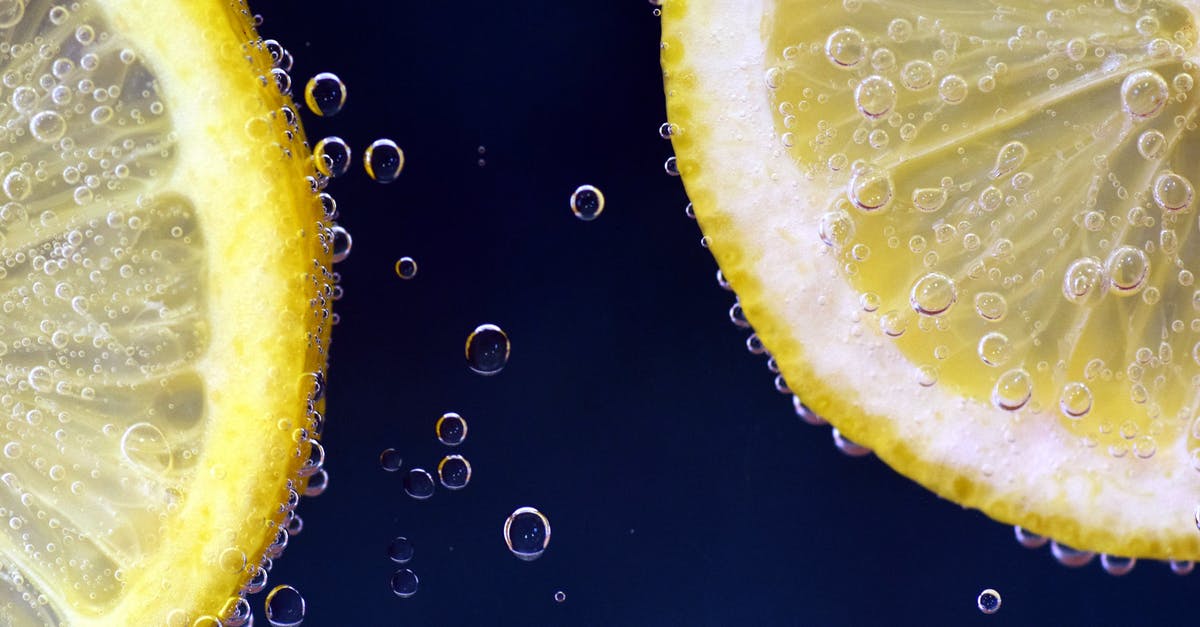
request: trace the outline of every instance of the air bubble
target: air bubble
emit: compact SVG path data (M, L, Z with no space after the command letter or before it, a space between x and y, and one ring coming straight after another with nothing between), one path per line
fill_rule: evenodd
M840 452L850 457L864 457L869 455L873 452L867 447L857 443L844 436L836 427L830 430L836 447Z
M892 82L882 76L872 75L862 80L856 88L854 96L856 105L859 111L868 118L875 119L883 116L890 112L896 103L896 92Z
M465 354L468 365L472 371L482 375L490 376L498 373L507 365L512 345L507 335L499 326L492 324L484 324L477 327L468 337L465 347Z
M992 397L993 403L1000 409L1011 411L1019 410L1027 404L1032 394L1032 381L1030 376L1024 369L1012 369L1004 373L998 378L993 390Z
M908 322L907 318L899 310L891 310L881 315L879 321L880 329L887 335L891 337L899 337L906 331Z
M1093 401L1092 394L1087 385L1081 382L1069 382L1063 386L1059 399L1059 406L1062 413L1067 417L1073 420L1077 420L1083 417L1091 410Z
M23 17L25 10L25 0L0 0L0 28L11 28L19 23Z
M413 468L404 475L403 482L403 488L406 494L415 499L424 500L433 496L435 488L433 478L429 472L421 468Z
M337 75L327 72L323 72L314 76L307 82L305 90L305 101L310 111L318 116L327 117L334 116L342 110L347 97L347 87Z
M503 536L508 549L518 558L525 561L531 561L540 557L547 547L551 536L550 524L546 516L533 507L520 507L507 517L503 527Z
M1150 262L1146 253L1139 248L1131 246L1122 246L1114 250L1107 261L1106 268L1111 285L1121 294L1134 294L1142 288L1149 273Z
M1005 334L998 332L989 332L981 337L977 347L977 354L986 365L995 367L1002 366L1010 359L1012 352L1011 343Z
M1000 595L996 590L988 588L982 591L977 598L977 606L980 611L985 614L993 614L1000 610L1002 600Z
M910 304L916 312L926 315L938 315L948 310L957 301L957 288L953 280L947 275L936 272L931 272L921 277L913 284L910 294Z
M1003 320L1007 312L1007 303L1005 298L1001 294L994 292L981 292L976 294L974 301L976 313L982 318L989 321L999 321Z
M818 223L818 234L822 242L831 247L836 251L842 250L852 239L855 233L855 225L847 212L843 210L835 210L822 215Z
M66 122L62 115L53 111L41 111L31 118L29 124L30 132L36 140L45 143L55 142L62 138L66 131Z
M382 469L388 472L396 472L402 467L402 458L399 452L392 448L386 448L380 454L379 459Z
M841 28L830 34L826 41L825 48L825 54L829 61L837 67L846 68L853 68L862 62L866 56L866 43L864 38L857 30L850 28Z
M412 257L404 256L396 261L394 269L398 277L405 280L413 279L417 275L418 267L417 263Z
M1054 557L1059 563L1069 567L1076 568L1081 567L1089 563L1093 560L1095 554L1091 552L1076 549L1056 541L1051 541L1051 552Z
M391 183L397 179L405 164L404 154L394 141L387 139L377 139L364 152L363 161L366 172L374 180L380 183Z
M344 175L349 169L351 162L351 148L344 140L336 136L330 136L319 140L313 149L313 160L318 171L329 177L338 177Z
M413 557L415 553L415 548L412 542L407 538L402 536L398 536L392 540L388 547L387 551L389 559L394 562L400 564L404 564L410 561Z
M912 23L903 18L895 18L888 24L887 31L889 38L898 43L904 43L911 37L913 30Z
M1093 257L1084 257L1076 260L1069 265L1065 273L1063 283L1063 294L1072 303L1083 305L1093 304L1099 300L1107 290L1108 283L1104 268L1100 261Z
M353 246L353 241L348 231L343 227L339 225L334 225L331 230L332 240L332 262L337 263L345 260L349 255Z
M605 199L603 193L593 185L580 185L572 194L570 198L570 207L575 216L581 220L588 221L596 219L603 212L605 205Z
M1163 210L1174 212L1188 209L1192 203L1193 195L1193 188L1188 179L1174 172L1165 172L1158 175L1153 185L1153 196L1157 205Z
M961 77L955 74L951 74L944 77L939 84L938 93L942 100L948 104L957 104L961 102L966 98L968 90L967 82Z
M1165 80L1156 72L1152 70L1139 70L1126 77L1121 86L1120 93L1122 107L1128 114L1136 119L1146 119L1154 117L1160 113L1168 98L1168 88Z
M1100 558L1101 566L1109 575L1118 576L1122 576L1131 572L1136 564L1136 559L1129 557L1122 557L1106 554L1102 554Z
M404 598L408 598L413 596L417 593L419 586L419 580L416 574L410 569L405 568L397 571L392 575L389 581L390 588L397 597Z
M1014 537L1023 547L1031 549L1036 549L1045 545L1050 540L1046 536L1040 535L1019 526L1014 526Z
M435 433L437 438L443 445L450 446L458 446L465 440L468 430L467 422L459 414L452 412L447 412L440 417L435 425Z
M1021 166L1028 154L1028 149L1024 143L1017 141L1013 141L1004 145L998 153L995 164L989 175L993 178L998 178L1006 175Z
M161 475L166 473L172 469L174 458L170 445L166 437L158 427L148 422L139 422L128 427L121 438L120 449L124 458L137 467L152 473Z
M268 623L272 627L297 627L303 622L306 612L305 601L301 595L294 587L287 585L278 585L268 593L264 602L265 613Z
M893 185L890 178L886 172L867 167L851 176L848 186L848 199L858 208L867 212L877 211L886 207L891 202L893 194Z
M947 194L945 188L920 188L914 189L912 196L912 200L914 204L919 210L927 212L933 212L942 208L947 200Z
M446 455L438 464L437 471L440 483L446 488L452 490L458 490L466 487L470 480L472 471L471 466L467 459L460 455Z
M935 71L933 67L929 62L921 60L907 62L901 69L900 79L903 86L912 91L919 91L930 87L933 83L935 76Z

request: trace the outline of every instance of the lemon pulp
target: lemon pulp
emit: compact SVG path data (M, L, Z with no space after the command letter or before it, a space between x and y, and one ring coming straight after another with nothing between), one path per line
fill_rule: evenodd
M884 461L947 498L1083 549L1133 556L1185 559L1200 558L1195 512L1200 498L1200 292L1194 282L1200 259L1187 242L1197 228L1196 37L1191 5L1127 0L1074 4L755 0L732 7L719 2L672 0L664 6L663 67L679 168L711 247L756 331L779 362L790 388L847 436L874 449Z
M0 459L0 622L9 625L190 625L227 617L303 486L321 402L316 396L327 340L330 232L312 187L309 153L254 30L245 5L226 1L96 0L65 4L33 0L0 3L0 310L0 410L6 414Z

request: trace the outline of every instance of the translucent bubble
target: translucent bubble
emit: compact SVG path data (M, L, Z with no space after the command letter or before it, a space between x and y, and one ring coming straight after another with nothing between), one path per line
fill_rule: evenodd
M886 172L868 167L852 175L848 185L848 199L858 208L867 212L877 211L886 208L893 198L893 185L890 178Z
M1055 541L1051 541L1051 553L1057 561L1065 566L1076 568L1081 567L1091 562L1095 555L1093 552L1079 550Z
M420 468L412 468L404 475L403 484L404 491L411 497L420 500L424 500L430 498L434 493L435 487L433 479L429 472Z
M593 185L580 185L572 194L570 200L570 207L575 216L581 220L588 221L596 219L604 211L605 201L603 193Z
M1115 556L1107 554L1102 554L1100 560L1102 568L1109 574L1115 576L1122 576L1131 572L1136 564L1136 558Z
M879 321L880 329L887 335L891 337L899 337L906 331L908 322L907 318L905 318L902 312L895 310L890 310L881 315Z
M912 91L919 91L930 87L933 83L936 74L934 68L931 63L921 60L907 62L901 69L900 78L902 85L906 88Z
M1074 38L1067 42L1065 51L1068 58L1074 61L1082 60L1086 55L1088 50L1087 43L1081 38Z
M472 371L482 375L489 376L497 374L505 367L508 362L511 349L511 344L507 335L501 328L493 324L485 324L477 327L468 337L465 347L465 354L468 365Z
M912 200L914 204L919 210L927 212L937 211L943 207L947 199L946 189L938 187L939 188L920 188L914 189L912 196Z
M558 603L562 603L566 601L567 597L566 592L559 590L554 593L553 598Z
M415 548L412 542L407 538L402 536L398 536L392 540L387 549L389 559L396 563L403 564L409 562L413 557L415 552Z
M992 321L998 321L1003 320L1007 312L1007 303L1005 298L1001 294L994 292L979 292L974 298L974 302L976 313L985 320Z
M939 84L938 93L942 100L948 104L957 104L961 102L966 98L968 90L967 82L960 76L951 74L944 77Z
M331 230L332 240L332 262L337 263L345 260L349 255L353 246L353 239L347 230L343 227L339 225L334 225Z
M827 58L833 65L843 68L852 68L858 65L865 59L867 49L865 40L861 34L853 28L841 28L832 32L827 39L824 50Z
M120 449L124 459L137 467L159 475L168 472L173 466L174 457L168 440L161 430L156 426L147 422L139 422L128 427L121 438Z
M503 531L505 542L511 552L517 557L525 561L531 561L539 558L547 547L550 540L551 532L550 525L547 517L533 507L520 507L508 516L504 524Z
M405 568L397 571L391 576L389 584L391 589L396 596L403 598L408 598L413 596L417 593L419 586L419 580L416 574L410 569Z
M1170 570L1175 574L1183 576L1189 574L1194 570L1195 562L1188 560L1175 560L1173 559L1169 561Z
M867 447L859 444L844 436L837 428L833 428L831 431L835 446L841 453L851 457L863 457L871 454L873 452Z
M347 97L347 91L346 86L339 77L332 73L322 72L310 78L306 85L305 92L305 101L310 111L319 116L327 117L335 115L340 112L344 105Z
M988 588L982 591L977 598L977 606L979 610L985 614L994 614L1001 608L1001 596L996 590Z
M1014 526L1014 537L1023 547L1033 549L1039 548L1045 545L1049 540L1046 536L1040 535L1019 526Z
M392 448L386 448L380 454L379 459L381 467L388 472L397 472L402 466L402 458L399 452Z
M406 280L412 279L416 276L418 269L417 263L412 257L404 256L397 260L394 268L395 272L399 278Z
M670 176L680 176L680 172L678 162L676 157L672 156L667 158L664 162L663 169L664 167L664 172Z
M294 587L287 585L278 585L268 593L264 602L265 614L269 625L273 627L296 627L302 624L306 612L305 601L301 595Z
M898 43L902 43L906 41L911 37L913 30L911 22L903 18L895 18L888 23L887 31L889 38Z
M1012 411L1019 410L1027 404L1032 394L1032 381L1030 376L1025 370L1017 368L1007 371L998 378L993 390L992 397L994 405L1001 409Z
M1064 415L1073 420L1077 420L1087 414L1092 407L1092 394L1087 385L1081 382L1069 382L1063 386L1060 393L1059 404L1060 409Z
M1120 96L1123 109L1131 116L1136 119L1149 119L1158 115L1166 103L1169 95L1167 84L1163 77L1153 70L1144 69L1133 72L1125 78L1120 89Z
M1028 148L1024 143L1017 141L1006 143L999 151L993 168L989 175L993 178L997 178L1006 175L1021 166L1028 154Z
M1120 293L1131 294L1136 292L1142 288L1149 273L1150 263L1148 256L1142 249L1131 246L1121 246L1114 250L1110 256L1106 265L1107 274L1112 285Z
M1153 196L1157 205L1163 210L1174 212L1189 209L1193 199L1193 187L1188 179L1174 172L1165 172L1158 175L1153 186Z
M464 441L467 435L468 427L467 422L459 414L452 412L447 412L440 417L436 423L435 428L435 432L438 440L443 444L447 446L458 446Z
M989 332L981 337L977 347L977 354L986 365L996 367L1003 365L1011 358L1012 350L1011 343L1005 334L998 332Z
M910 291L910 304L916 312L926 315L937 315L947 311L957 300L957 288L953 280L947 275L936 272L926 274L915 281Z
M313 160L317 170L328 177L338 177L344 175L349 169L351 162L351 148L341 137L331 136L319 140L312 150Z
M23 17L25 10L25 0L0 0L0 28L11 28L20 22Z
M855 89L854 97L857 108L867 118L875 119L886 115L892 110L896 103L896 91L890 80L878 75L872 75L862 80Z
M855 231L855 225L847 212L841 209L822 214L818 224L818 234L822 242L838 251L842 250L853 238Z
M1087 305L1097 302L1107 290L1108 280L1103 266L1099 260L1093 257L1085 257L1073 261L1068 267L1064 275L1063 284L1063 294L1071 302L1076 304Z
M395 142L389 139L377 139L365 150L363 158L364 167L368 175L374 180L381 183L390 183L397 179L403 168L405 163L404 153Z
M1114 6L1120 13L1131 14L1137 12L1140 8L1141 4L1141 0L1114 0Z
M458 490L466 487L470 480L472 471L470 463L462 455L446 455L439 463L437 470L441 484L449 490Z
M42 111L31 117L29 124L31 134L37 140L46 143L52 143L62 138L66 130L66 122L62 115L54 111Z

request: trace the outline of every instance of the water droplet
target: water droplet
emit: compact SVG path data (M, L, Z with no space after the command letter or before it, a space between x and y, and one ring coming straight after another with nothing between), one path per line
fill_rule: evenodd
M867 447L859 444L844 436L836 427L831 430L835 446L841 453L851 457L863 457L871 454L873 452Z
M1028 154L1028 149L1024 143L1017 141L1006 143L998 153L995 164L989 175L993 178L997 178L1006 175L1021 166Z
M848 186L848 198L855 206L864 211L871 212L883 209L891 202L893 194L893 185L887 173L873 168L867 167L856 173L851 177Z
M1086 384L1079 382L1069 382L1063 386L1060 394L1059 403L1060 409L1064 415L1073 420L1077 420L1087 414L1092 407L1093 400L1091 391Z
M386 448L380 454L379 459L381 467L388 472L397 472L402 466L402 458L399 452L392 448Z
M465 353L468 365L472 371L482 375L489 376L497 374L505 367L508 362L511 349L511 344L507 335L501 328L493 324L484 324L477 327L469 336L466 342Z
M399 148L395 142L389 139L377 139L365 150L363 158L364 167L368 175L374 180L381 183L390 183L397 179L405 164L404 152Z
M30 131L33 137L40 142L47 143L55 142L62 138L66 130L66 122L62 115L54 111L42 111L32 116L29 122Z
M1136 119L1147 119L1152 118L1159 114L1168 99L1168 87L1166 81L1156 71L1143 69L1134 72L1125 78L1120 89L1120 96L1123 109L1131 116Z
M912 196L912 200L915 206L921 211L930 212L937 211L943 207L947 199L947 194L945 188L920 188L914 189Z
M1106 554L1102 554L1100 558L1101 566L1109 575L1118 576L1122 576L1131 572L1136 564L1136 559L1129 557L1122 557Z
M446 455L439 463L437 470L441 484L449 490L458 490L466 487L470 480L472 470L469 462L462 455Z
M334 136L330 136L319 140L313 149L313 160L318 171L329 177L338 177L344 175L349 169L351 162L351 148L342 138Z
M271 627L296 627L302 624L306 611L305 602L302 596L294 587L287 585L278 585L268 593L264 602L265 615Z
M989 332L981 337L977 347L977 352L980 358L986 365L996 367L1003 365L1008 361L1012 353L1011 345L1007 336L999 332Z
M504 524L503 531L505 542L511 552L517 557L525 561L531 561L539 558L547 547L550 540L551 530L547 517L533 507L520 507L508 516Z
M957 288L953 280L947 275L936 272L931 272L921 277L914 282L910 294L910 304L916 312L926 315L937 315L947 311L957 300Z
M942 100L948 104L957 104L961 102L966 98L968 90L967 82L961 77L955 74L951 74L944 77L939 84L938 93Z
M1193 187L1188 179L1174 172L1165 172L1158 175L1153 186L1153 195L1156 203L1162 210L1174 212L1190 209L1193 197Z
M588 221L596 219L604 211L605 201L603 193L593 185L581 185L572 194L570 200L570 207L575 216L581 220Z
M410 569L405 568L397 571L391 576L389 583L391 589L396 596L403 598L407 598L411 597L417 593L419 586L419 580L416 574Z
M933 83L935 76L935 71L933 67L929 62L921 60L907 62L901 69L900 78L902 85L906 88L912 91L919 91L930 87Z
M979 610L985 614L994 614L1000 609L1002 601L999 593L995 590L990 588L982 591L977 598L977 606Z
M998 408L1010 411L1019 410L1027 404L1032 394L1032 381L1030 375L1024 370L1019 368L1006 371L997 380L992 395L993 402Z
M440 417L436 423L435 427L435 431L437 438L443 445L450 446L458 446L464 441L467 435L467 423L459 414L452 412L447 412Z
M1094 553L1075 549L1067 545L1055 541L1051 541L1051 552L1054 557L1059 563L1072 568L1081 567L1091 562L1095 555Z
M858 109L865 117L873 119L881 117L890 112L896 103L896 91L890 80L878 75L872 75L862 80L855 89L855 102Z
M1099 300L1107 290L1108 282L1103 266L1098 259L1091 257L1085 257L1076 260L1069 265L1065 273L1062 288L1065 297L1072 303L1083 305L1093 304Z
M430 498L434 493L435 487L433 479L429 472L421 468L412 468L404 475L403 482L404 491L411 497L420 500L424 500Z
M158 427L148 422L139 422L128 427L121 438L120 449L125 459L136 466L149 472L161 475L171 470L173 465L173 454L169 443L166 437Z
M413 557L415 552L415 548L412 542L407 538L402 536L398 536L392 540L388 547L387 551L389 559L396 563L403 564L409 562Z
M831 63L838 67L845 68L852 68L858 65L865 59L867 49L865 40L859 32L852 28L841 28L834 31L828 37L824 48L826 56Z
M1123 294L1134 294L1142 288L1149 273L1150 263L1149 258L1142 249L1131 246L1122 246L1115 249L1108 259L1106 270L1112 286Z
M1023 547L1033 549L1039 548L1045 545L1049 540L1046 536L1040 535L1019 526L1014 526L1014 535L1016 539Z
M994 321L998 321L1003 320L1007 312L1007 303L1003 295L995 292L979 292L974 298L974 303L977 314L985 320Z
M327 72L322 72L310 78L306 85L305 92L305 101L310 111L318 116L327 117L334 116L342 110L347 97L347 87L337 75Z
M410 280L416 276L418 269L417 263L412 257L404 256L396 261L394 269L398 277L405 280Z

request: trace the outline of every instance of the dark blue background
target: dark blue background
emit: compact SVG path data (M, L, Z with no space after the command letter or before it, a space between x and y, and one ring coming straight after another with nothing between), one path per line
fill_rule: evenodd
M323 0L260 0L264 36L277 38L294 53L296 91L316 71L335 71L350 85L346 110L334 119L305 118L311 141L331 133L345 138L356 149L353 171L330 185L355 244L350 258L338 266L346 290L334 336L326 439L331 485L325 495L302 504L305 527L271 574L271 585L290 582L308 599L308 625L1161 625L1194 621L1197 577L1176 577L1161 563L1143 563L1123 579L1105 575L1096 563L1074 571L1013 542L1011 528L938 499L872 459L851 459L834 450L828 428L811 428L794 417L789 398L775 392L763 357L750 355L726 314L734 296L715 285L715 266L688 217L681 182L662 171L671 147L656 134L665 117L658 61L659 22L645 0L327 2ZM403 495L400 474L384 473L377 460L384 447L396 447L408 466L434 467L445 452L464 453L475 468L469 487L419 503ZM508 553L500 533L507 514L528 504L548 514L554 535L543 559L525 564ZM501 325L513 339L512 361L500 375L488 379L468 372L461 352L469 331L487 321ZM398 182L374 185L360 169L361 150L378 136L397 140L409 159ZM396 534L413 539L421 590L409 600L391 594L386 546ZM567 206L570 193L585 182L599 186L608 198L605 213L592 224L574 219ZM469 439L454 452L436 443L433 424L444 411L459 411L470 423ZM975 597L988 586L1004 595L1000 613L986 617L975 608ZM421 269L413 281L398 280L392 266L401 255L415 256Z

